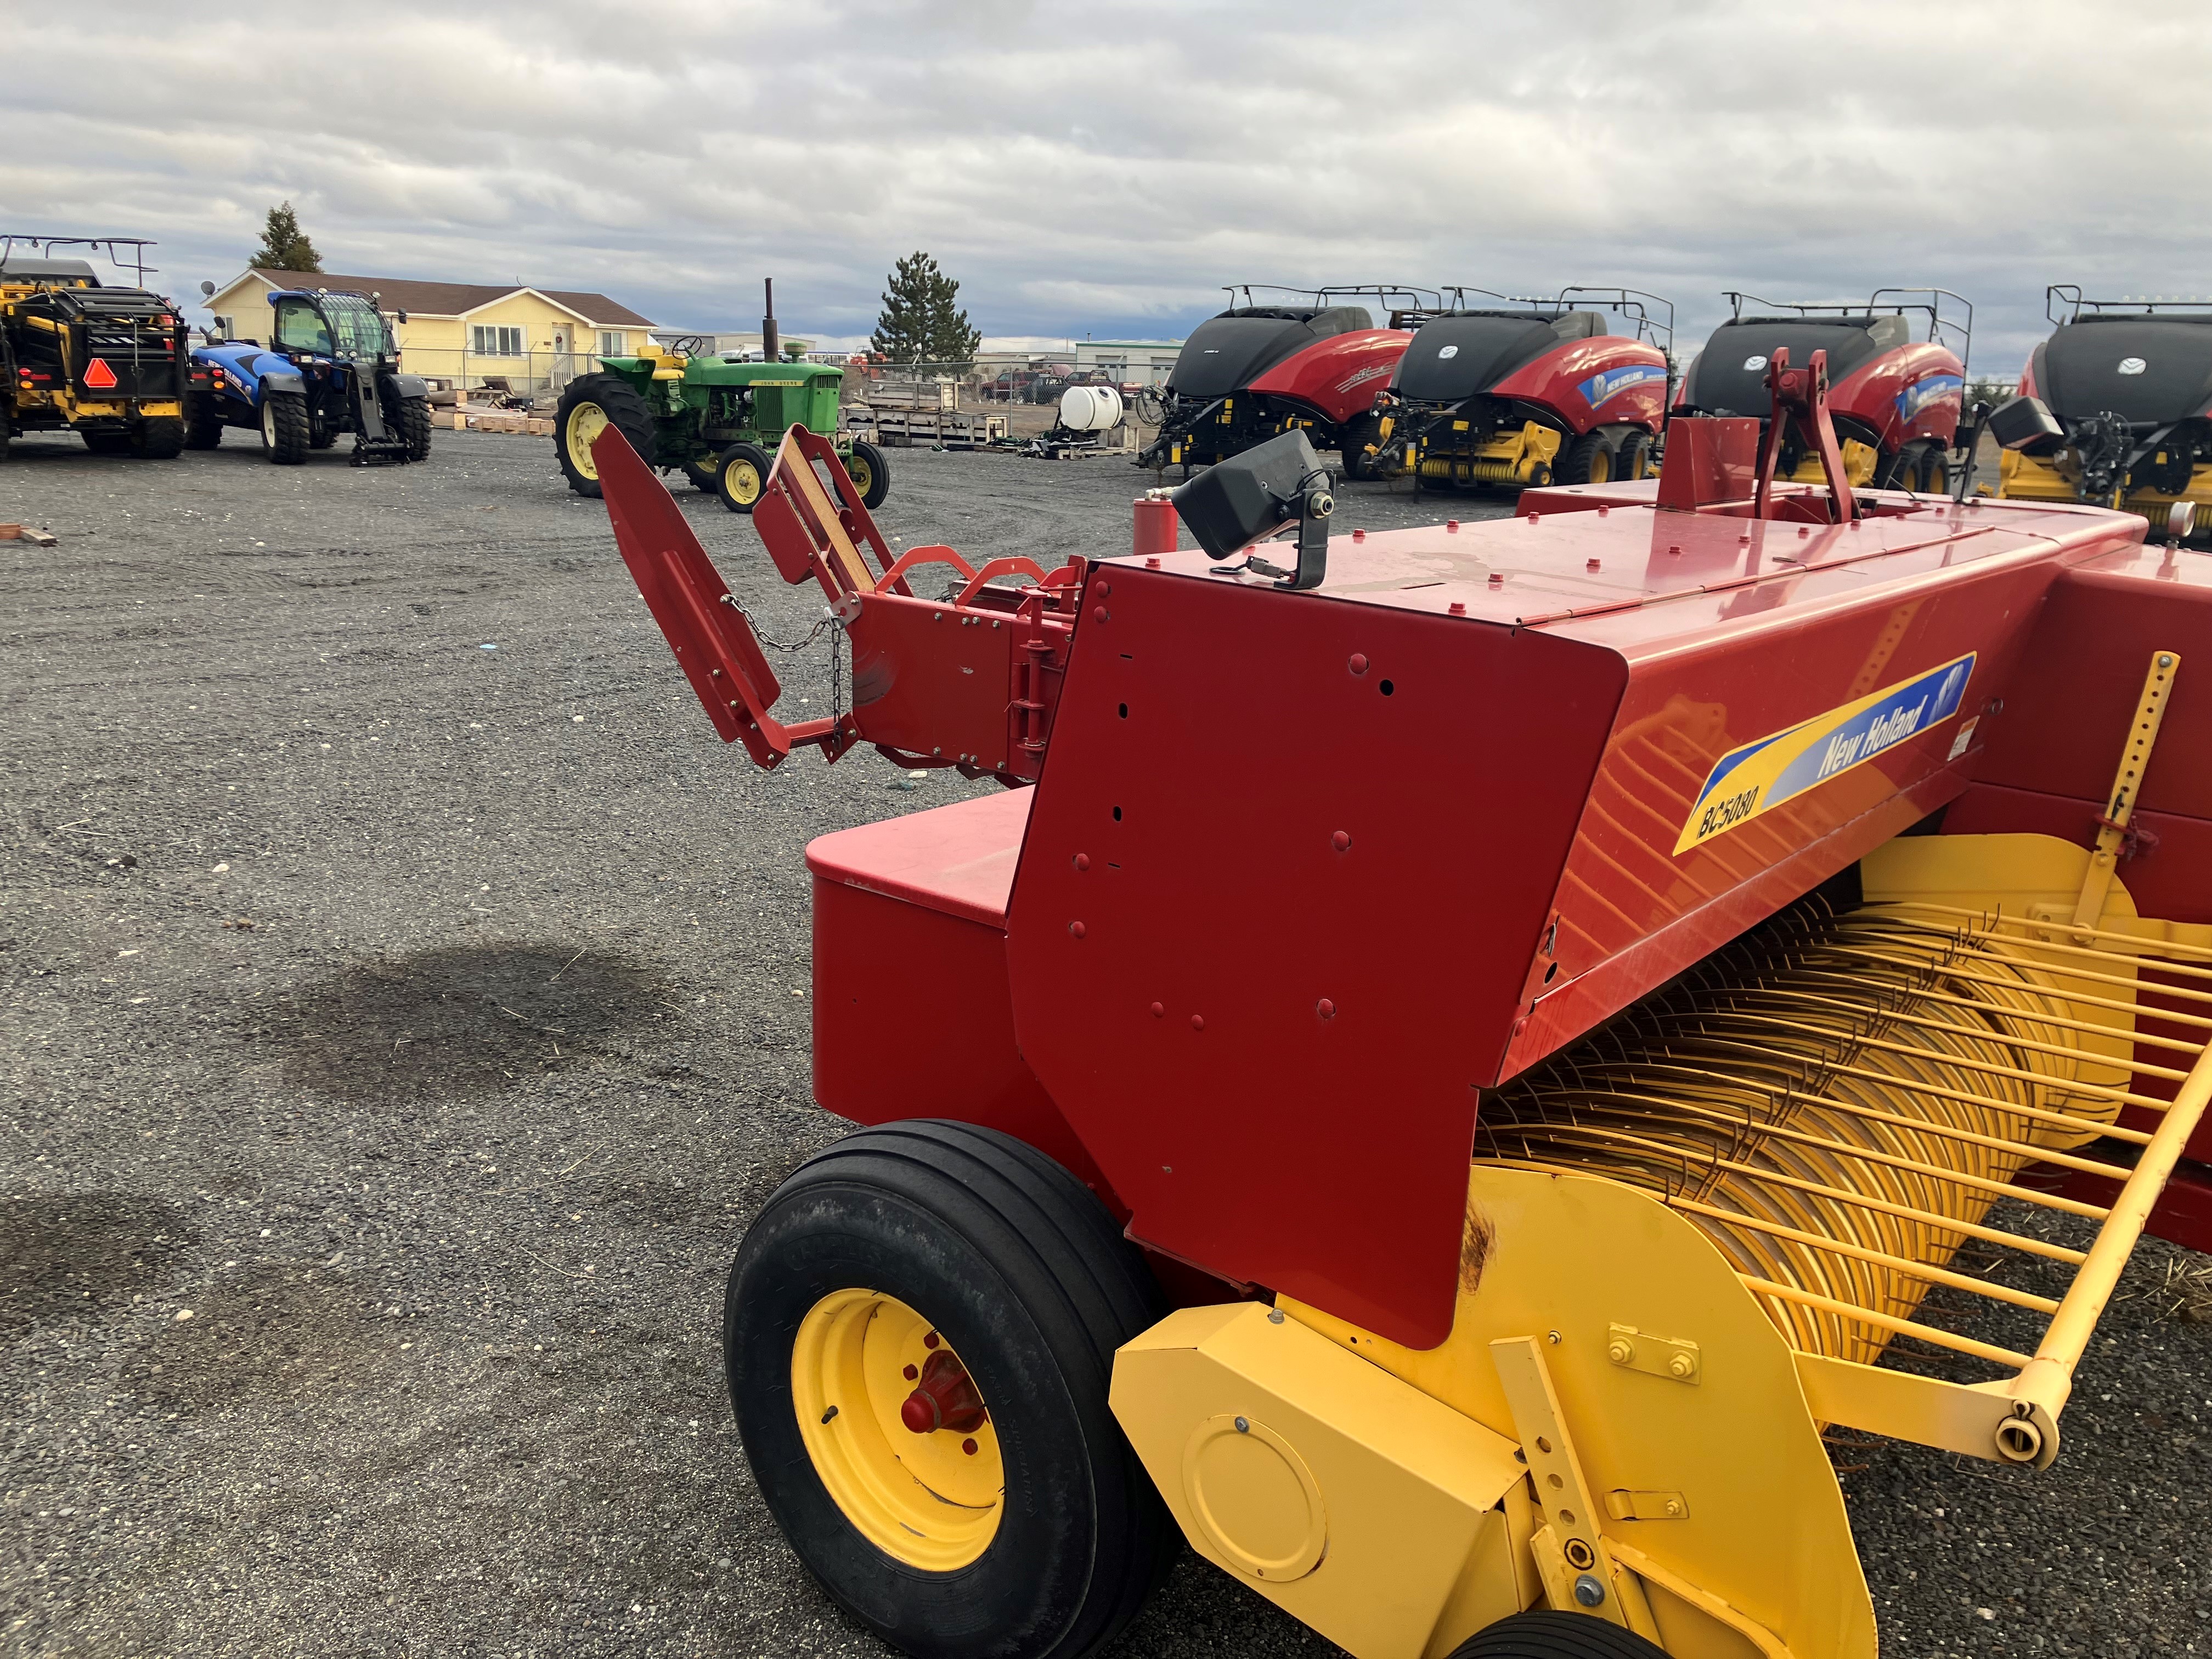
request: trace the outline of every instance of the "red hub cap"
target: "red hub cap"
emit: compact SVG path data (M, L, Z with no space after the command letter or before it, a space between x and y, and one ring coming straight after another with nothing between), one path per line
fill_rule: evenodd
M986 1415L980 1394L963 1365L951 1352L941 1350L932 1354L923 1366L916 1386L902 1406L900 1415L904 1425L915 1434L929 1434L943 1427L964 1435L981 1425Z

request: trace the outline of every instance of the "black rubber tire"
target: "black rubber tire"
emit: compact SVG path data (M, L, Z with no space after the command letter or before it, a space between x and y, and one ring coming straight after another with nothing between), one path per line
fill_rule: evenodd
M872 513L887 498L890 483L890 468L883 452L876 446L864 441L855 441L852 447L853 459L860 464L865 477L854 473L850 465L847 467L848 474L860 491L863 506Z
M1340 434L1340 453L1344 477L1355 481L1372 481L1379 476L1371 450L1383 442L1381 416L1370 412L1355 417L1346 424Z
M131 453L142 459L173 459L180 455L185 445L186 428L185 420L180 416L144 416L133 426L129 438Z
M1613 478L1616 452L1612 438L1601 427L1577 437L1567 448L1553 476L1558 483L1567 485L1608 483Z
M425 398L406 397L399 399L395 429L403 441L406 459L410 462L425 461L430 457L432 444L432 428L429 407Z
M1923 495L1948 496L1951 482L1950 463L1948 453L1941 448L1930 447L1920 471L1917 489Z
M1637 428L1624 434L1615 447L1613 473L1615 481L1632 482L1652 476L1651 457L1654 445L1651 434Z
M295 465L304 463L310 446L310 422L305 398L295 394L264 392L261 426L264 447L273 465Z
M1448 1659L1665 1659L1665 1650L1639 1635L1596 1617L1574 1613L1547 1610L1516 1615L1488 1626L1454 1650Z
M309 410L309 447L314 450L325 450L334 447L340 434L335 425L323 414L311 407Z
M714 494L718 491L719 455L710 453L684 462L681 470L695 488L704 493Z
M727 446L716 459L714 491L725 507L734 513L749 515L760 499L773 463L762 447L745 441ZM756 482L754 493L749 499L736 492L734 480L743 475L737 469L742 465L752 467Z
M572 490L591 498L601 498L602 489L595 477L587 476L570 455L568 437L572 414L580 404L596 404L648 466L654 465L654 421L643 398L627 380L613 374L601 373L575 378L564 390L556 411L553 434L558 461Z
M1556 480L1553 470L1548 463L1538 463L1532 471L1530 477L1522 487L1526 489L1540 489L1548 487Z
M226 424L215 395L208 392L194 392L185 399L185 447L195 450L210 450L219 447Z
M1141 1259L1093 1194L1063 1168L1020 1141L972 1125L918 1119L854 1133L806 1163L776 1190L747 1233L730 1274L725 1307L725 1362L738 1425L761 1493L799 1557L849 1613L887 1642L919 1659L1077 1659L1107 1644L1139 1611L1162 1575L1179 1534L1107 1403L1115 1350L1164 1315L1166 1306ZM937 1322L988 1402L1006 1468L1006 1508L993 1540L975 1561L952 1572L930 1572L892 1559L848 1522L815 1471L795 1420L791 1368L796 1332L805 1314L830 1292L857 1286L894 1296Z

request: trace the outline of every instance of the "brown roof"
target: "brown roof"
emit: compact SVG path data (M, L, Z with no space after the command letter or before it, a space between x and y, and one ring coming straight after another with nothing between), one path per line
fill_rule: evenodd
M384 310L407 310L437 316L458 316L521 290L527 284L488 285L255 268L254 273L280 289L313 287L378 293ZM597 325L652 327L651 320L605 295L594 293L536 289L538 292Z

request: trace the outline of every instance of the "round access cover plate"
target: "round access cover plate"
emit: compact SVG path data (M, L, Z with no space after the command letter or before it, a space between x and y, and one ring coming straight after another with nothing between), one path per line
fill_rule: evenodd
M1231 1565L1264 1583L1285 1583L1302 1577L1320 1564L1327 1544L1327 1512L1319 1486L1304 1459L1286 1440L1261 1422L1231 1413L1212 1418L1196 1426L1186 1445L1182 1470L1186 1497L1199 1528Z

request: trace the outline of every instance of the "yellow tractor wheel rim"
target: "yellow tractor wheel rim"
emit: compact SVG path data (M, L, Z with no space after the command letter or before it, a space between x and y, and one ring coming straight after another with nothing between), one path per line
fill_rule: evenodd
M762 494L763 480L757 465L749 459L738 457L731 459L724 468L723 477L724 486L730 498L741 505L751 505Z
M856 455L847 457L844 464L849 477L856 491L863 497L868 493L872 485L872 471L866 460Z
M904 1565L927 1571L953 1571L980 1559L995 1535L1004 1507L1004 1466L992 1420L966 1434L946 1428L916 1435L899 1414L924 1364L949 1346L923 1316L896 1298L866 1289L834 1291L817 1304L800 1323L792 1358L793 1397L801 1437L816 1473L843 1515L872 1544Z
M1588 482L1591 483L1602 483L1611 481L1613 457L1610 451L1601 449L1592 455L1589 466Z
M592 402L580 402L570 410L563 441L571 463L581 477L596 483L598 477L592 444L610 422L603 407Z

